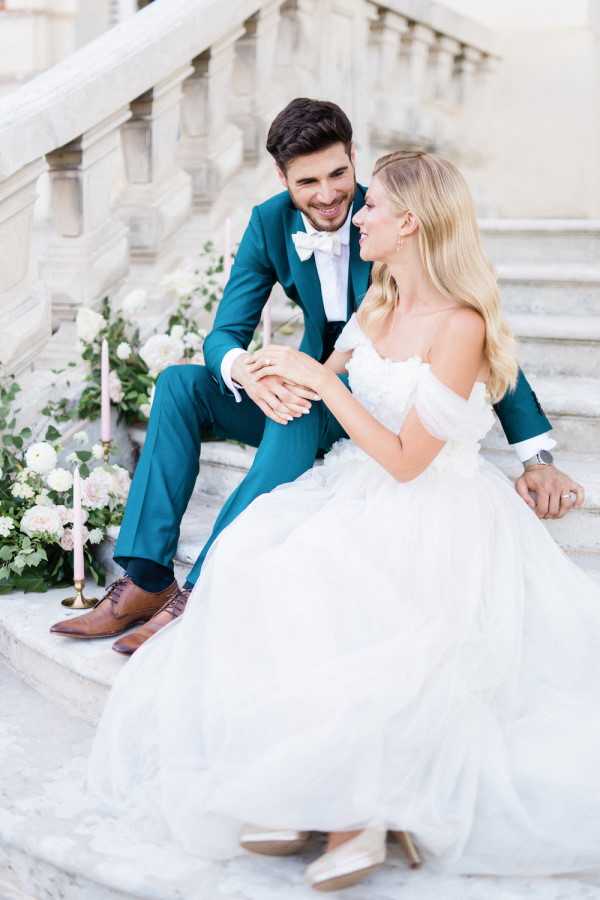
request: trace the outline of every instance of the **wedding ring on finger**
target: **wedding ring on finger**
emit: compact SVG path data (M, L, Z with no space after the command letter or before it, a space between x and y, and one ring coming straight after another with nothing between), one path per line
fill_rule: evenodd
M563 500L567 500L576 499L577 495L575 491L571 491L561 494L561 499Z

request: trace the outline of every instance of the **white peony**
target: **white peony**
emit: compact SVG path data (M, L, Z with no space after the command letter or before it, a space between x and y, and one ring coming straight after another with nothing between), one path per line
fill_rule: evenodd
M94 459L98 460L102 460L104 456L104 449L101 443L97 443L93 445L91 452Z
M69 490L73 484L73 476L68 470L61 468L56 468L47 475L47 483L50 489L59 493L63 493Z
M8 537L10 533L15 527L14 521L10 517L4 516L0 516L0 537Z
M73 435L73 439L76 444L81 447L85 447L89 442L89 436L85 430L80 430Z
M147 301L147 291L140 288L132 291L126 295L122 302L122 311L125 317L134 316L145 308Z
M123 389L122 384L118 375L114 370L111 370L109 377L109 393L111 401L116 404L120 403L123 398Z
M94 470L90 476L82 481L82 504L89 509L97 509L105 507L110 504L110 497L113 487L113 481L111 473L104 469L99 468Z
M114 496L123 501L127 498L129 491L131 480L129 473L126 469L115 464L112 468L113 480L113 487L112 492Z
M40 506L36 505L25 512L20 524L20 530L24 533L30 536L37 534L49 534L58 538L62 537L63 528L59 513L55 507Z
M180 361L183 355L184 349L182 341L167 334L152 335L140 350L140 355L148 367L152 377L155 377L167 367Z
M43 442L39 442L30 446L26 452L25 457L28 468L39 474L43 475L47 474L56 467L57 459L57 455L55 450L49 443Z
M98 544L102 541L103 537L103 532L101 528L93 528L89 533L89 541L93 544Z
M170 336L176 339L176 340L180 340L184 338L184 334L185 330L183 326L175 324L177 325L173 325L170 331Z
M90 309L81 307L77 315L76 326L78 338L85 343L92 343L106 326L106 322L103 316Z
M116 353L118 359L125 361L130 357L132 350L130 344L126 342L122 342L117 346Z
M21 499L32 499L35 493L31 486L27 484L17 482L12 485L11 489L11 493L13 497Z

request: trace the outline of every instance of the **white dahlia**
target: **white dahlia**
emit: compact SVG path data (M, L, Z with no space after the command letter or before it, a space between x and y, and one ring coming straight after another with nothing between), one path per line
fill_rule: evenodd
M49 473L46 480L49 488L59 493L63 493L69 490L73 484L73 477L70 471L63 468L56 468Z
M118 359L125 361L130 357L132 350L130 344L127 342L122 342L117 346L116 353Z
M41 475L46 475L56 467L57 459L57 454L53 447L47 442L40 442L32 445L26 451L25 457L28 468Z

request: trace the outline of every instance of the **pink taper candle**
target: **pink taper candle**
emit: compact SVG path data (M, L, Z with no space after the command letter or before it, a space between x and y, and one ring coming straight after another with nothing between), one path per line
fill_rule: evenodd
M232 239L231 218L227 217L225 224L224 253L224 269L225 281L229 280L232 264Z
M110 376L108 343L105 338L102 343L101 354L101 442L111 442L111 415L110 404L109 381Z
M271 343L272 339L272 327L271 304L271 299L269 299L263 309L262 317L263 331L263 347Z
M81 498L81 485L79 469L77 467L74 472L73 489L73 557L74 581L83 581L85 577L83 535L83 520Z

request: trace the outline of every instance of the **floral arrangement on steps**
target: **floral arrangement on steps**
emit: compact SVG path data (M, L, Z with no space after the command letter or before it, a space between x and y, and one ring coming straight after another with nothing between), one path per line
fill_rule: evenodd
M111 400L118 409L118 416L129 425L147 420L150 414L155 382L160 372L170 365L180 363L203 363L202 347L207 332L197 324L201 311L211 312L221 298L223 290L223 257L214 253L211 242L205 244L199 257L191 263L166 276L161 283L166 292L174 296L178 304L169 318L167 333L154 333L142 343L135 319L144 311L148 294L142 289L134 290L124 298L121 312L115 313L108 298L103 299L101 314L82 307L76 319L82 357L88 366L84 389L76 411L80 419L95 420L100 414L100 356L102 339L107 339L111 373L110 389Z
M2 437L0 448L0 594L17 590L43 592L52 587L73 582L72 552L73 544L72 524L73 478L71 471L58 465L59 453L64 449L60 433L53 424L48 424L43 441L33 441L32 431L28 427L15 432L16 418L19 412L15 405L21 389L16 382L12 381L6 385L0 385L0 430ZM129 471L119 466L102 464L103 449L100 444L87 448L89 441L86 432L80 431L72 437L77 448L67 456L67 462L79 465L82 482L82 502L84 509L84 551L87 569L99 584L104 584L104 573L93 552L93 548L103 540L108 528L121 522L130 483Z

